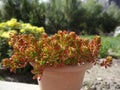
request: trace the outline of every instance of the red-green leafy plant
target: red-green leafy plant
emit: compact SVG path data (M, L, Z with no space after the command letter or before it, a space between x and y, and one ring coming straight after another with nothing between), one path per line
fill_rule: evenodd
M112 63L112 59L110 56L106 58L107 59L99 63L96 59L97 59L99 52L101 44L101 41L100 36L97 36L92 39L93 40L85 39L84 39L75 34L75 32L60 31L59 29L58 33L55 34L51 36L46 35L48 34L43 34L41 38L39 40L34 37L33 35L29 34L22 34L20 35L16 33L10 35L11 39L10 37L9 43L13 48L14 51L11 57L9 58L4 59L2 62L4 68L10 68L10 72L11 71L15 72L17 68L21 68L26 66L29 62L31 64L33 68L32 73L35 74L35 78L37 77L41 77L41 76L43 72L46 67L60 67L68 65L75 65L89 63L99 64L106 67L111 65Z

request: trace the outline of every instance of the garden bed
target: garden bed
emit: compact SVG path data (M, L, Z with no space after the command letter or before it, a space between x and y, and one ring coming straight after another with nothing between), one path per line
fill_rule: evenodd
M33 84L37 84L37 81L31 78L34 76L30 73L32 72L22 72L12 73L8 70L0 70L0 80L5 81L15 82L28 83Z

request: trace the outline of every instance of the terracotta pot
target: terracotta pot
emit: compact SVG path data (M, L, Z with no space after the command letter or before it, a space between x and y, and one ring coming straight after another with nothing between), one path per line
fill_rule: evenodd
M80 90L80 88L81 88L84 77L85 71L93 65L89 63L87 64L75 66L68 66L57 68L46 68L43 73L43 75L41 79L42 80L38 80L38 84L40 85L40 90Z

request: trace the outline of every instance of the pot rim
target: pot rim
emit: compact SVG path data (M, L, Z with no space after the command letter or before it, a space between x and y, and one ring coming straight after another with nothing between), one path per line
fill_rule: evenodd
M85 71L87 69L91 68L93 64L91 63L87 63L83 64L79 65L80 64L76 65L69 65L71 66L67 65L69 66L57 67L49 67L45 68L44 72L45 71L50 72L48 71L52 72L50 71L57 72L74 72Z

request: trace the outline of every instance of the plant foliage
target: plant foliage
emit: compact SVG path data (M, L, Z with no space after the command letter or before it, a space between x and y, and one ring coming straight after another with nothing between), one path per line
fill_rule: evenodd
M81 38L74 33L76 32L58 31L59 32L51 36L46 35L48 34L43 34L40 40L36 39L32 34L22 34L20 35L16 33L12 34L11 34L9 43L13 48L13 53L11 57L3 59L2 63L4 68L10 68L10 72L11 71L15 72L17 68L21 68L26 67L26 66L29 62L31 64L33 68L32 73L35 74L35 78L40 77L41 77L42 74L45 68L50 67L62 67L68 65L80 65L88 63L101 64L99 65L104 66L106 67L111 65L112 63L112 59L110 56L105 59L107 60L100 62L99 62L96 60L98 56L101 44L101 40L99 36L94 37L93 40L85 39Z

